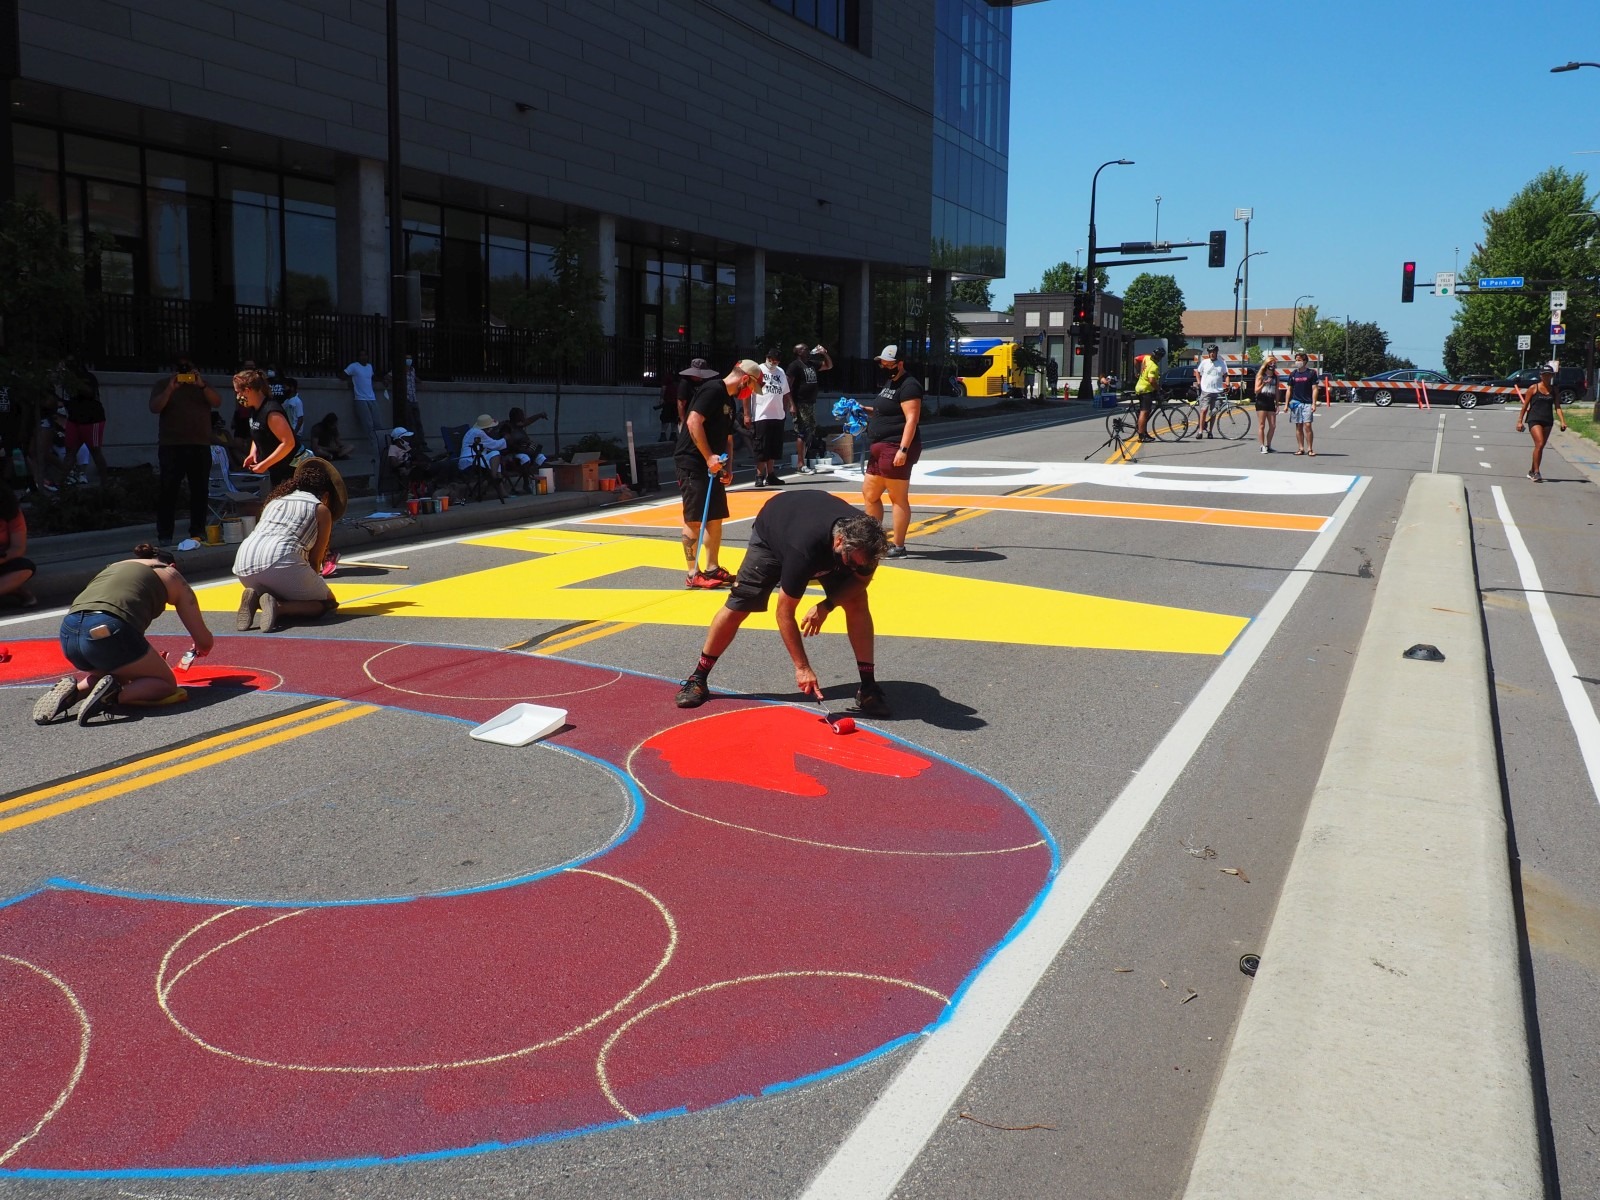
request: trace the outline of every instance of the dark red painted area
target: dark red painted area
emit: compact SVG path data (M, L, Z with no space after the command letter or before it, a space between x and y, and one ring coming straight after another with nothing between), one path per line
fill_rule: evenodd
M907 982L950 996L1026 909L1048 878L1051 857L1031 819L1001 791L967 772L865 729L840 738L812 710L721 700L687 720L670 703L675 684L532 656L462 649L252 637L221 639L211 662L226 677L282 678L285 691L342 697L480 721L519 700L561 703L572 725L552 740L632 770L653 802L632 837L578 869L486 892L402 902L293 911L48 890L0 910L0 951L61 977L94 1023L88 1067L65 1105L0 1170L204 1169L415 1154L537 1137L624 1119L601 1088L602 1066L618 1103L634 1114L706 1107L836 1067L936 1021L945 1005ZM40 975L0 959L0 1156L39 1121L71 1076L80 1034L69 1001ZM52 676L18 644L0 682ZM479 754L527 754L534 782L539 752L473 744L462 730L462 767ZM157 1004L159 978L172 1016Z

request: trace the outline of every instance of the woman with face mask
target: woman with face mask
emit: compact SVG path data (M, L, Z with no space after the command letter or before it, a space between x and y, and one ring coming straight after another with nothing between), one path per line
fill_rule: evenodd
M892 344L885 347L876 361L889 377L873 403L867 431L869 451L864 469L862 496L867 513L881 521L883 514L883 496L887 493L892 509L892 540L885 557L892 559L906 557L905 541L910 521L909 487L912 471L922 449L919 431L923 384L906 370L903 348Z

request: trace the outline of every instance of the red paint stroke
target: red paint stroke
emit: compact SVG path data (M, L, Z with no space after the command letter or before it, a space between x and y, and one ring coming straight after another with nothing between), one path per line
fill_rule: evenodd
M158 649L166 648L169 662L174 668L177 681L181 687L215 686L252 690L273 690L282 682L274 671L232 666L208 658L197 659L188 671L176 671L178 658L190 645L185 639L151 639ZM15 643L0 641L9 653L9 659L0 663L0 685L25 685L29 683L48 683L64 675L81 673L63 657L58 641L35 640Z
M657 751L679 779L741 784L803 797L827 796L829 790L816 775L801 768L797 760L804 757L853 771L899 779L915 779L932 765L929 760L900 748L881 736L862 729L846 738L836 735L824 720L786 705L719 714L670 729L649 740L646 746Z

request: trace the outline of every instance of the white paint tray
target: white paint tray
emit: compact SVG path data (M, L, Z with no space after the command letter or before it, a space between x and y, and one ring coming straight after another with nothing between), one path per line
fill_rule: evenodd
M542 706L528 703L518 703L472 729L469 735L476 739L509 746L523 746L549 735L565 726L568 713L566 709Z

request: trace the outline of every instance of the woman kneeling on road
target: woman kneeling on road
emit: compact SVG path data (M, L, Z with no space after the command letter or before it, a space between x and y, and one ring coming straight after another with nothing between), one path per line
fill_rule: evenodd
M256 526L240 545L232 571L244 586L235 626L240 632L250 629L260 608L262 632L274 632L282 618L316 620L339 607L321 573L326 560L333 523L345 513L346 492L336 470L328 463L314 458L297 468L293 477L270 492Z
M84 676L64 676L34 705L33 720L44 726L63 719L82 701L77 723L83 726L112 703L122 706L162 706L186 701L188 692L178 686L170 665L145 639L145 632L170 604L193 639L193 652L200 657L209 653L214 643L193 593L170 554L144 542L133 549L133 557L110 565L100 572L76 598L61 625L60 641L63 654Z

